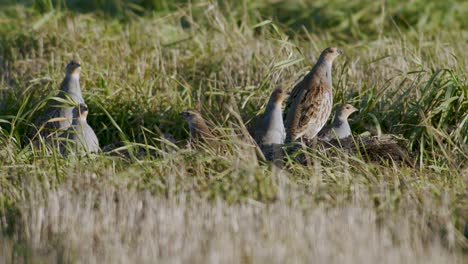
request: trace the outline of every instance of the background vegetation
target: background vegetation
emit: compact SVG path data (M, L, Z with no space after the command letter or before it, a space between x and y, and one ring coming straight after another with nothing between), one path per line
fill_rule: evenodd
M366 1L298 1L253 0L249 1L83 0L3 0L0 6L0 263L84 263L175 262L303 262L334 263L351 262L462 263L466 257L467 239L463 234L468 217L468 99L468 37L467 22L468 4L464 1ZM274 87L290 88L314 63L321 50L329 46L338 46L346 52L334 64L333 79L336 103L349 102L362 110L352 120L353 131L360 133L381 131L401 136L417 159L417 169L395 164L382 165L367 163L365 157L340 154L340 158L309 149L313 167L291 163L286 171L257 161L254 150L239 135L239 124L228 109L233 106L250 128L265 105ZM25 148L24 135L44 97L55 94L63 75L66 62L77 57L82 63L82 87L90 112L88 122L95 130L102 146L123 139L129 148L138 144L158 154L126 160L101 154L66 159L45 153L35 153ZM169 132L182 144L187 137L186 125L178 113L190 107L200 109L222 136L220 147L195 152L182 148L172 149L162 135Z

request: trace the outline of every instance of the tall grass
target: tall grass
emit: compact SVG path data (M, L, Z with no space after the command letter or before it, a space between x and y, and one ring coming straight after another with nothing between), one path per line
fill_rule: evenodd
M258 1L235 2L200 1L187 4L164 1L34 1L4 6L0 13L0 212L3 234L0 243L2 262L151 262L155 257L162 262L220 262L229 258L249 262L282 262L286 260L329 262L373 262L383 259L388 262L463 262L462 250L468 243L461 233L468 218L467 165L468 103L466 25L461 17L467 5L462 1L422 5L424 1L397 2L357 1L292 1ZM238 121L228 109L233 106L249 127L262 111L274 87L289 88L310 69L322 49L330 45L342 47L346 54L333 65L335 104L349 102L362 110L352 119L352 129L357 133L381 131L402 136L420 164L416 170L390 163L386 166L368 163L361 157L340 153L338 157L310 150L313 168L291 163L288 171L278 171L274 166L257 162L254 149L242 139ZM37 113L37 105L48 95L54 95L64 73L64 66L72 57L82 61L82 88L90 111L88 122L95 130L102 146L120 140L143 146L157 155L124 160L100 154L66 159L27 150L23 136ZM182 147L170 152L162 135L169 132L183 144L188 135L185 123L178 113L188 108L200 108L222 137L220 147L193 152Z

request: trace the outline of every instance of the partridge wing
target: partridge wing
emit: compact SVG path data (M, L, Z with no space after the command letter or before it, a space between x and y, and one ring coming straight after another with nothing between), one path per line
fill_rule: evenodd
M328 87L322 84L320 84L313 89L309 90L304 99L302 115L299 121L298 127L301 133L308 129L317 133L322 129L326 122L331 112L331 91L329 91ZM315 137L316 133L308 136Z
M301 131L306 129L311 120L315 119L320 110L321 103L324 87L320 85L307 90L302 98L301 103L302 109L300 119L299 117L298 127Z
M310 78L308 73L299 83L296 84L290 93L286 102L285 107L283 114L283 119L286 120L288 115L289 111L294 111L294 104L298 101L298 97L300 97L303 91L306 87Z
M38 117L34 124L35 124L35 129L31 130L32 132L30 136L33 137L34 135L38 133L42 135L42 136L46 135L55 130L60 129L61 115L62 113L60 108L56 108L50 107L46 109L45 109L43 113Z

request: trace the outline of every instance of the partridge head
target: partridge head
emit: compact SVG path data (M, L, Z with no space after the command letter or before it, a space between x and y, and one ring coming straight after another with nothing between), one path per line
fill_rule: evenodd
M81 71L81 66L79 62L75 60L72 60L67 64L66 69L66 74L69 75L79 75Z
M342 105L337 107L334 119L331 125L325 127L319 132L318 137L323 140L329 141L333 139L342 139L347 137L351 135L351 130L350 126L348 122L348 117L353 113L359 110L350 104Z

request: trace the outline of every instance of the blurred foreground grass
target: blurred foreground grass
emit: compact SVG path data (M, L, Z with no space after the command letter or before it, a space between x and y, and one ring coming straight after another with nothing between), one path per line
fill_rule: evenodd
M315 261L325 263L362 262L461 263L468 244L462 230L468 219L467 161L468 121L468 57L467 4L463 1L293 1L185 2L169 1L48 1L3 1L0 8L0 212L3 236L0 240L0 262L106 262L110 263L147 262L157 258L163 262L191 261L200 262L256 262ZM254 150L238 138L238 125L227 109L234 97L239 112L249 127L264 107L271 91L278 86L289 88L310 69L321 50L333 44L346 52L334 65L333 79L336 103L349 102L362 110L353 117L352 126L356 133L379 130L404 137L418 160L418 170L391 164L387 166L366 163L363 158L341 154L339 159L311 150L312 168L292 163L289 171L280 171L267 164L257 164ZM157 152L159 156L127 161L101 155L67 159L23 151L23 135L34 115L35 106L49 94L55 94L64 73L64 66L73 57L82 61L81 83L90 112L88 123L95 129L102 146L119 139L143 144ZM186 125L177 113L189 107L199 107L224 137L221 149L192 152L183 149L167 153L161 134L170 133L181 142L187 138Z

